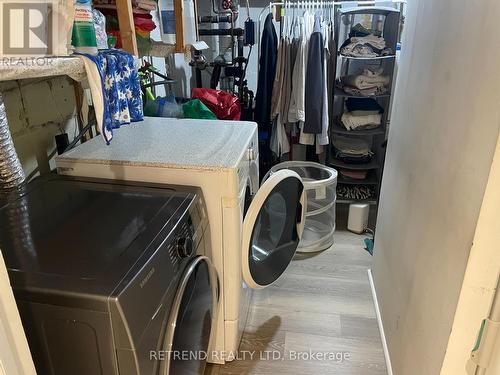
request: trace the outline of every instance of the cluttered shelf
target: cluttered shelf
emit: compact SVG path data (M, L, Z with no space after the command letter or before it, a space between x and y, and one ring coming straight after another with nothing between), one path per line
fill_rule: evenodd
M369 162L365 163L356 164L352 163L348 163L333 157L332 157L328 160L327 164L332 167L336 168L353 169L363 169L361 170L377 169L380 167L379 163L373 160Z
M361 95L351 94L346 92L342 89L338 87L334 87L334 95L336 96L340 96L354 98L379 98L390 97L392 93L388 92L387 92L379 94L365 95Z
M334 117L330 130L332 135L330 153L327 158L328 164L339 170L337 190L338 204L362 203L376 205L380 191L380 177L384 168L383 163L385 150L382 145L386 138L374 136L385 134L394 75L400 18L398 10L390 8L358 8L340 11L336 31L340 47L337 52L339 67L336 71L334 97L338 104L338 115Z
M385 129L381 126L379 126L373 129L351 130L346 129L345 127L335 122L335 124L334 122L330 128L330 129L332 133L348 135L381 135L386 133Z
M338 177L338 184L353 185L378 185L379 181L377 180L376 176L370 176L365 179L359 180L354 179L345 177L340 174Z
M375 60L388 60L395 59L396 55L392 54L394 55L377 56L369 57L371 56L365 57L367 56L351 56L340 53L339 52L339 56L345 59L354 60L368 60L366 61Z

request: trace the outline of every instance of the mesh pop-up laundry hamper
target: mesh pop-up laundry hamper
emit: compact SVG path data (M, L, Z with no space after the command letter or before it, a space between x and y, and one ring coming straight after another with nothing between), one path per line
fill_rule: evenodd
M290 161L273 166L263 179L266 180L271 174L283 169L288 169L298 173L302 180L307 193L307 207L306 220L303 235L299 246L298 251L303 252L315 252L328 249L333 243L334 239L335 225L335 211L336 197L337 171L321 164L312 162Z

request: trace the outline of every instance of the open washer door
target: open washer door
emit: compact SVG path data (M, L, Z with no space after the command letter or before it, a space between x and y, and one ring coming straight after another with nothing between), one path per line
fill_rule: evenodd
M288 170L280 170L270 176L260 188L254 198L248 210L243 223L242 244L242 270L244 281L252 288L257 289L266 287L272 284L282 275L289 265L297 249L304 228L306 209L306 193L300 176L295 172Z

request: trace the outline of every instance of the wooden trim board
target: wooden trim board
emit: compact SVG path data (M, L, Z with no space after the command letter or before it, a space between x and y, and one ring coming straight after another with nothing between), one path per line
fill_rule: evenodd
M120 35L122 40L122 48L127 52L136 56L138 56L138 50L133 17L132 6L132 0L116 0L116 6L119 24L120 31Z
M184 3L183 5L184 0L174 0L174 9L175 23L176 41L175 52L179 53L183 53L184 51L185 40L184 35Z

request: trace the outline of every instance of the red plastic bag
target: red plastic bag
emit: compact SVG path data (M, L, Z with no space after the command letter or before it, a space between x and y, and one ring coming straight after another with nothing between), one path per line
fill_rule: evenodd
M224 91L205 88L194 88L192 91L192 99L198 99L204 103L220 120L240 120L241 110L239 99L234 95L228 92Z

